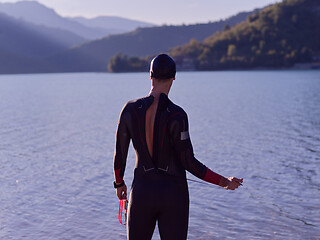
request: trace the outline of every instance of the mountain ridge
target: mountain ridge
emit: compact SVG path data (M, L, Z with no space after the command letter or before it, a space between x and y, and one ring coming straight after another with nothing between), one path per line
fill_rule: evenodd
M76 45L84 41L84 39L72 33L63 30L45 27L36 25L14 18L0 12L0 27L1 31L0 36L0 48L4 49L8 52L11 52L18 55L30 57L45 57L56 53L74 45Z
M92 18L78 17L72 17L68 19L70 19L78 22L88 27L103 29L107 30L112 34L118 34L132 31L138 27L152 27L157 25L140 21L139 21L121 17L113 16L100 16ZM114 27L117 26L116 28Z
M117 32L118 33L123 31L117 28L115 23L112 29L105 28L101 27L89 27L82 24L78 21L72 20L72 18L68 18L60 16L55 10L45 6L36 1L21 1L14 3L0 3L0 12L4 13L10 16L18 19L22 18L24 21L39 25L43 25L47 27L54 28L60 28L76 34L87 40L92 40L101 38L113 33ZM139 22L132 19L132 27L128 29L130 32L141 25L144 26L149 23ZM136 26L133 24L136 22ZM129 18L127 21L130 22ZM90 20L87 21L90 22Z
M201 41L215 32L221 30L227 25L231 26L247 18L247 16L254 12L258 11L258 8L253 11L247 12L242 12L229 18L215 22L188 25L170 26L159 26L155 27L139 28L134 31L122 34L112 35L97 40L91 41L66 51L48 59L51 64L55 66L56 71L77 71L81 72L92 71L106 71L109 59L116 54L120 53L130 55L142 57L156 54L160 52L168 52L169 49L187 43L192 39L196 39Z

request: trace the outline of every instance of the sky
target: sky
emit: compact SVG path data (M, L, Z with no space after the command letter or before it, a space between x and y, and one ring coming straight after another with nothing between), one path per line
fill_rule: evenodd
M205 23L211 21L215 21L229 17L242 11L250 11L256 8L260 8L276 2L281 2L281 0L160 0L156 1L152 0L38 0L38 2L43 4L50 8L52 8L59 14L63 16L82 16L90 18L103 15L110 16L116 16L153 23L160 25L166 24L171 25L201 23ZM0 2L17 2L17 0L0 0Z

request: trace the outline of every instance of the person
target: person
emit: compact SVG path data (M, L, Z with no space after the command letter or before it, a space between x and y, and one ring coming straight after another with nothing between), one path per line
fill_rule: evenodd
M123 179L130 139L132 140L136 155L136 163L134 171L134 178L129 199L127 225L127 236L129 240L151 240L157 220L161 240L178 240L186 239L188 230L189 196L186 175L186 170L202 180L218 185L227 189L234 190L240 186L243 180L234 177L226 178L212 171L195 158L188 130L188 118L186 112L180 107L174 104L168 97L170 89L175 78L176 68L174 60L166 54L160 54L151 61L150 67L151 89L150 93L145 97L128 102L123 108L119 119L116 136L116 143L114 159L114 169L116 193L119 199L127 199L127 187Z

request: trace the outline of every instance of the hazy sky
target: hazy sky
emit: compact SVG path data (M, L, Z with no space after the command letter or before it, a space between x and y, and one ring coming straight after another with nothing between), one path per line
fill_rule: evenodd
M280 0L160 0L156 1L150 0L39 0L37 1L51 8L55 9L57 13L63 16L77 16L94 17L99 15L118 16L124 17L132 19L145 21L157 24L187 24L220 20L235 14L241 11L249 11L259 7L263 7L270 4L282 1ZM17 0L0 0L0 2L17 2Z

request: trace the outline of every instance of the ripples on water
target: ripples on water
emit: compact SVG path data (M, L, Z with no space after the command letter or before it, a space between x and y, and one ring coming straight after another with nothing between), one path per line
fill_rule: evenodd
M179 73L169 97L188 112L191 136L197 158L214 170L227 176L236 175L245 179L244 186L237 191L227 191L211 185L189 182L191 204L190 209L189 239L320 239L320 106L320 71L259 71L255 72L225 72ZM125 228L117 222L117 211L118 203L112 185L112 164L115 130L119 113L126 100L146 95L149 89L148 74L54 74L50 75L0 75L0 239L125 239ZM126 177L128 184L132 179L135 154L130 149ZM154 233L154 239L159 239L158 233Z

